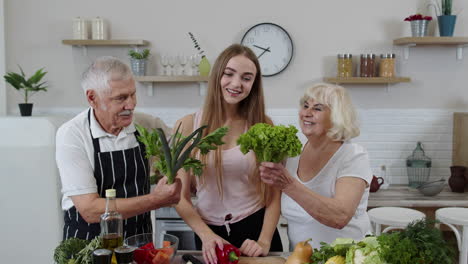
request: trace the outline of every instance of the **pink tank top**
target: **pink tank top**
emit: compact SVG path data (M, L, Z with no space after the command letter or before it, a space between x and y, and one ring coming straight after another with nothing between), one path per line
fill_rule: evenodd
M240 151L240 147L238 146L222 151L223 181L222 189L223 191L223 198L219 193L217 185L217 170L209 160L205 168L205 180L203 186L197 177L197 200L195 206L202 219L208 224L221 226L237 222L249 216L263 207L255 185L249 181L249 173L253 173L256 165L255 156L252 151L245 155ZM201 117L201 110L194 114L194 129L200 127Z

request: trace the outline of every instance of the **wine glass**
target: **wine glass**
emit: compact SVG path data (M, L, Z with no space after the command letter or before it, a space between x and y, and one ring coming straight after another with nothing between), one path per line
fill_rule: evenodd
M163 67L163 75L169 75L168 72L167 66L169 65L169 61L168 56L164 54L164 55L161 56L161 64Z
M168 58L169 70L168 75L175 75L174 72L174 67L176 63L176 58L173 56L169 56Z
M201 55L199 54L195 54L191 56L191 62L193 67L192 70L192 75L194 76L199 76L198 67L201 61Z
M179 63L181 67L181 75L185 75L185 65L187 64L188 60L187 56L183 55L184 54L179 54L177 57Z

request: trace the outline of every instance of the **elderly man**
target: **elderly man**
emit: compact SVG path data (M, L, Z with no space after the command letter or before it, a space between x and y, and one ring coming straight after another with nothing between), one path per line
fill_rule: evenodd
M56 137L56 159L62 183L62 207L65 212L64 217L63 239L74 237L89 240L100 234L100 216L105 210L105 190L113 188L117 191L117 208L124 218L124 238L137 234L151 232L150 211L162 207L177 203L180 198L181 183L178 178L173 185L167 185L165 177L159 181L154 189L150 193L149 174L149 163L145 156L145 148L143 144L137 141L138 134L133 123L133 113L136 103L136 88L132 73L127 65L114 57L100 57L83 73L82 86L91 107L60 127ZM165 127L163 123L159 126Z

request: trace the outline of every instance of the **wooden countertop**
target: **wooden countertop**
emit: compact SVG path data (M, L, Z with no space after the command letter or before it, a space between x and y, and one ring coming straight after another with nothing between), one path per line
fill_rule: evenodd
M238 264L283 264L286 260L286 259L289 254L290 253L278 252L270 252L268 256L264 257L241 257L240 260ZM194 251L178 250L176 255L171 263L178 264L185 264L185 261L182 260L182 255L186 254L190 254L194 256L204 263L203 258L201 254L201 251Z
M450 188L447 185L442 192L435 196L425 196L416 189L411 188L406 185L392 185L387 189L380 189L374 193L370 193L368 203L368 207L390 206L413 207L449 207L451 206L468 207L468 192L460 193L451 192Z

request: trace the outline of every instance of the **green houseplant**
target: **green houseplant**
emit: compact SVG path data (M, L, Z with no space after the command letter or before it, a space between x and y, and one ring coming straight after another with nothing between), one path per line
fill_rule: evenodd
M182 168L186 171L192 171L194 175L200 176L203 171L203 165L201 161L195 158L190 156L195 147L199 149L201 155L205 155L211 150L213 150L224 143L222 139L229 129L226 127L219 128L202 138L202 132L208 126L203 126L199 128L186 137L179 133L180 125L172 136L168 140L163 130L159 128L153 131L149 131L140 125L135 125L140 135L138 138L146 147L146 155L148 159L155 157L154 167L163 175L167 177L169 185L173 183L178 170Z
M191 32L188 33L194 45L194 48L199 51L195 59L195 64L197 64L199 74L202 76L208 76L211 68L211 66L207 58L204 53L205 53L203 49L201 49L201 47L195 37ZM200 57L197 56L202 56L200 60Z
M36 93L40 91L47 91L46 81L42 81L43 77L48 73L42 70L45 68L38 69L31 77L27 77L22 68L19 65L20 73L8 72L4 77L5 81L21 93L23 94L24 99L24 103L19 104L20 111L22 116L31 116L33 104L29 102L30 97Z
M440 2L437 1L439 0L435 0L429 4L429 6L433 6L438 17L438 23L440 36L453 36L454 29L456 21L456 17L457 16L452 13L452 0L440 0Z
M142 52L135 50L131 49L133 50L129 50L128 55L130 56L132 73L133 72L135 76L142 76L146 75L147 64L148 58L150 55L150 50L145 48Z

